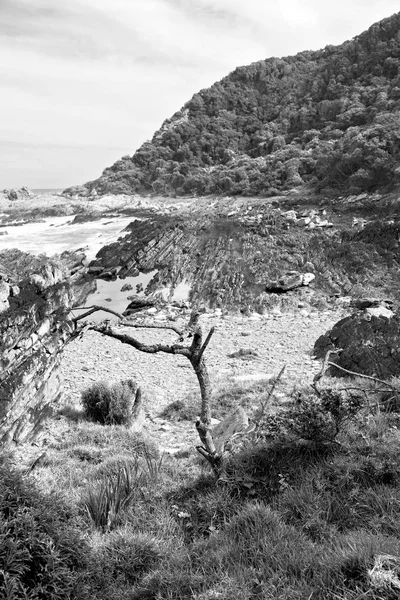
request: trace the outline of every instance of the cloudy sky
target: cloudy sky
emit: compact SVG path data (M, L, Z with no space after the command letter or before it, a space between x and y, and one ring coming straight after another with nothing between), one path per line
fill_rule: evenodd
M220 79L236 67L272 56L284 56L308 49L317 49L329 44L338 44L360 33L373 23L398 11L400 6L396 0L340 0L325 2L316 0L0 0L0 188L26 185L32 188L61 188L96 178L104 168L125 154L130 154L197 91Z

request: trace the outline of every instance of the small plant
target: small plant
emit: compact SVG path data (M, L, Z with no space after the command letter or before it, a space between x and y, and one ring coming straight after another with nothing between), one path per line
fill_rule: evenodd
M164 452L159 456L155 455L145 448L143 453L146 465L147 471L147 476L149 480L153 483L157 483L159 479L163 462L164 456Z
M86 416L94 421L104 424L130 425L132 421L132 411L135 401L137 386L133 379L111 384L103 381L94 384L82 393L82 402Z
M111 474L105 477L100 481L90 487L84 499L84 506L95 527L105 531L110 530L118 521L122 512L131 504L145 479L145 475L141 470L137 461L133 465L125 464L120 466L115 477Z

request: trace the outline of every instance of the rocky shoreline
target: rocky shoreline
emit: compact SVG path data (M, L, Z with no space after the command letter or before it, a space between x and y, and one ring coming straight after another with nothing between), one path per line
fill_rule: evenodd
M344 314L352 299L365 296L388 297L396 311L400 288L399 221L394 197L379 198L379 204L366 221L364 206L368 198L334 204L317 198L301 197L294 193L283 197L262 199L234 198L198 198L176 199L109 196L90 198L66 198L59 196L26 196L11 200L3 195L0 199L0 229L9 222L29 222L54 214L75 214L78 222L122 215L142 218L132 222L119 240L103 248L88 266L67 256L69 275L78 276L85 282L87 271L91 271L89 283L96 277L107 277L121 288L125 277L155 272L143 293L153 306L147 314L160 323L187 318L191 307L201 309L205 326L218 326L208 353L213 383L238 376L274 375L287 363L287 377L295 382L304 378L310 380L320 366L309 358L314 342ZM135 378L144 385L153 419L157 419L157 409L191 392L194 376L186 364L171 364L171 357L148 357L109 341L91 339L94 333L87 333L82 339L66 345L61 369L66 379L65 391L71 402L78 402L83 386L102 378L114 380ZM189 289L188 303L173 305L173 294L181 285ZM243 349L257 353L250 358L232 359L227 356ZM35 332L47 318L45 310L34 324ZM4 352L22 346L19 338L11 342ZM52 298L54 285L50 285L45 298ZM157 333L146 331L147 340L152 340ZM13 319L6 304L2 313ZM14 279L18 285L18 272L14 273ZM355 217L364 219L354 224ZM96 357L89 361L90 352ZM57 308L50 304L50 312Z

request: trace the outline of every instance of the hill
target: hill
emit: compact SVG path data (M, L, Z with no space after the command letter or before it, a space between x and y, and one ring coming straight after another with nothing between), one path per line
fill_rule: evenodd
M328 46L318 51L307 51L286 58L271 58L238 68L214 85L197 93L155 133L151 141L146 141L132 156L125 156L103 171L101 176L79 188L69 188L68 193L126 193L197 194L270 195L306 184L313 191L330 190L353 193L392 189L400 179L400 12L374 25L357 37L338 46Z

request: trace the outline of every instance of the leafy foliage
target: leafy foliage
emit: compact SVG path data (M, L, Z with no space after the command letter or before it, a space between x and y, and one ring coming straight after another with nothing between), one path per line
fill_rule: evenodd
M400 180L399 164L400 154L400 48L398 38L400 17L399 13L374 25L357 37L337 47L330 46L315 52L301 52L295 56L263 60L235 70L219 82L197 93L155 133L152 140L144 143L132 157L125 156L104 171L100 178L86 184L86 190L117 193L152 192L164 194L193 194L270 195L306 183L318 189L340 188L353 192L367 191L392 186Z

